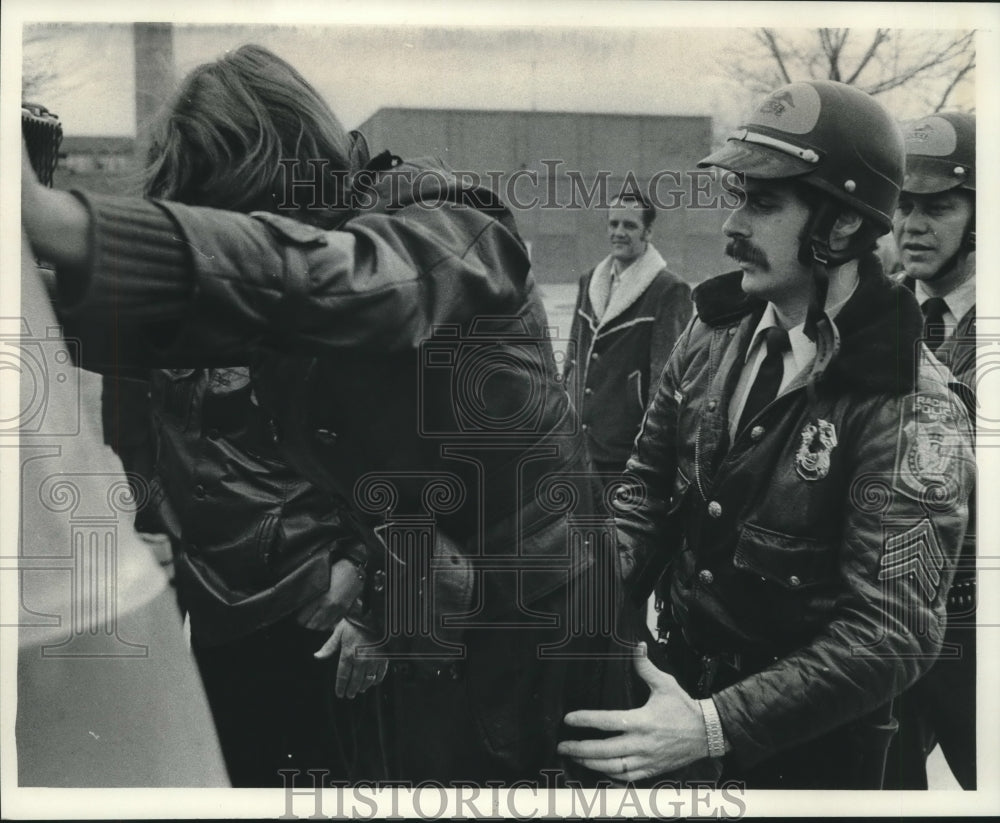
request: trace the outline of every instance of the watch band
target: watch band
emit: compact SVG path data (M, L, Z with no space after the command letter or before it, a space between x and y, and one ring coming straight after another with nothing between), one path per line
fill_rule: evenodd
M725 755L726 751L725 739L720 719L713 698L706 698L698 701L701 709L705 725L709 758L720 758Z

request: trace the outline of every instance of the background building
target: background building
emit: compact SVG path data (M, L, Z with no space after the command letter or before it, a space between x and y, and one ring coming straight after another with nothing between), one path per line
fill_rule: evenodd
M373 154L387 148L403 158L430 156L441 159L454 170L479 174L514 210L520 232L530 245L535 274L541 283L573 283L609 252L603 203L627 186L636 184L643 193L651 191L651 180L662 208L655 224L654 241L674 271L695 283L719 271L722 244L720 228L726 214L719 207L693 208L695 201L710 205L716 193L708 188L710 178L689 173L711 149L712 121L708 116L672 116L451 109L381 108L359 127L368 139Z

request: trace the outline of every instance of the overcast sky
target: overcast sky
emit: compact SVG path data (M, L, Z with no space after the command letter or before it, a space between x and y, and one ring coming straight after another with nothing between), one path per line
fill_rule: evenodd
M734 39L735 32L695 30L481 28L352 25L342 26L176 26L175 57L179 77L195 66L245 42L259 42L289 60L325 95L348 127L357 125L382 106L398 106L701 114L734 106L734 84L720 70L714 51L722 41ZM28 33L26 52L28 70L42 65L54 75L40 93L46 105L59 113L68 134L134 134L134 81L131 25L123 24L34 26Z
M716 4L566 2L528 7L515 3L490 3L491 14L469 14L466 6L432 4L419 14L359 14L353 3L327 6L338 11L315 16L316 3L293 9L280 19L317 20L304 25L190 25L191 13L176 19L175 55L178 77L193 67L245 42L259 42L291 61L327 97L348 128L358 125L381 106L397 106L714 115L724 128L735 126L748 104L748 94L732 76L733 57L747 54L749 30L711 24L769 22L764 5L756 17L746 15L747 3L722 16ZM67 134L134 134L134 82L131 25L124 23L49 23L27 27L24 50L26 71L48 71L53 78L42 87L40 100L60 115ZM899 24L898 16L871 17L869 4L852 4L838 16L814 20L851 25ZM902 117L918 116L921 104L897 96L883 99ZM926 19L928 27L963 23L962 16L908 15L909 26ZM234 19L223 4L207 3L216 21ZM788 14L797 4L777 4L785 8L784 22L807 20L809 13ZM398 7L378 2L370 8L391 12ZM122 8L101 4L111 18ZM134 11L123 20L144 19ZM345 22L329 25L339 14ZM273 11L257 17L275 19ZM260 3L243 7L260 11Z

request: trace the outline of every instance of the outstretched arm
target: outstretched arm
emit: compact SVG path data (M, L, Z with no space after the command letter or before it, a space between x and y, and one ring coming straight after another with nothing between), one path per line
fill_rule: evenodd
M59 307L65 321L79 323L94 338L87 351L100 352L120 336L118 326L140 332L135 345L113 347L118 355L143 366L173 365L196 358L199 365L222 365L244 358L248 350L267 348L308 356L361 348L386 352L411 351L438 326L470 322L476 310L512 317L522 309L529 262L518 236L488 214L456 201L434 207L413 203L395 211L374 209L359 214L339 231L326 231L277 214L256 213L252 215L141 198L66 194L40 189L32 176L26 176L25 225L39 255L56 264Z
M89 256L89 215L84 205L71 194L47 188L40 183L31 166L26 146L22 143L22 165L21 184L22 204L21 221L37 256L60 267L83 268Z

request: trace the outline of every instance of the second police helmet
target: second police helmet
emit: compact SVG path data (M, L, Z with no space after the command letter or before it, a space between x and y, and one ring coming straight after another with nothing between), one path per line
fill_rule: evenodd
M974 115L954 112L929 115L907 123L904 127L904 140L906 155L906 172L902 189L908 194L927 195L958 189L970 192L974 208L976 185L976 119ZM941 268L938 276L944 276L960 252L974 249L976 244L974 211L973 217L966 229L962 245L950 262Z
M961 113L941 113L924 117L910 122L904 126L904 139L906 155L906 172L902 188L906 192L917 194L931 194L958 188L976 191L976 120L974 115Z
M904 150L902 132L887 111L868 94L852 86L834 81L810 80L784 85L767 96L744 124L729 136L725 145L699 162L699 167L716 166L754 178L795 178L864 216L872 229L864 233L863 243L835 256L829 263L841 263L862 253L880 235L889 233L904 174ZM830 250L824 249L838 209L828 209L824 219L814 219L809 238L810 249L802 249L802 258Z

